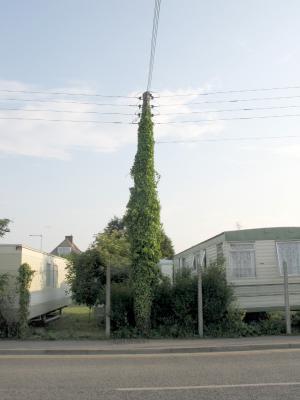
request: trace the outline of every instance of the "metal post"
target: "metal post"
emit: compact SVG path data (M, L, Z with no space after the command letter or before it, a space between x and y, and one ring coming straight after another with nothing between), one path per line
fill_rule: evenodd
M110 261L109 261L107 266L106 273L106 298L105 311L106 317L105 321L106 337L109 338L110 336L110 327L111 319L110 321L111 307L111 268Z
M289 335L291 334L291 318L290 314L289 297L288 277L287 261L283 261L283 266L284 284L284 296L285 310L286 330L286 334Z
M197 263L198 283L198 333L201 338L203 337L203 307L202 288L202 273L201 264L199 259L197 256Z

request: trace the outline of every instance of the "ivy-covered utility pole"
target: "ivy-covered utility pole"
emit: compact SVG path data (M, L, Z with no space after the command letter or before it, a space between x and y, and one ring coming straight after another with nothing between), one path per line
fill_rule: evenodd
M157 265L160 258L160 241L161 235L160 212L160 206L157 193L157 176L154 166L154 147L153 126L150 101L152 96L149 91L143 94L143 101L141 117L138 130L138 146L134 164L131 170L131 175L134 181L134 185L130 190L130 199L127 206L126 221L127 228L131 251L132 271L132 281L134 297L134 304L135 318L137 327L141 333L145 334L149 333L151 308L152 302L153 288L158 278L158 269Z

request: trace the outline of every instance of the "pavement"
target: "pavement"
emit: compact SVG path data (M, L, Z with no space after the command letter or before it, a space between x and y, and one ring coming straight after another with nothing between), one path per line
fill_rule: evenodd
M59 340L55 341L5 340L0 340L0 355L86 355L143 354L194 353L221 352L246 351L257 350L294 349L300 349L300 336L265 336L261 337L239 338L213 339L194 339L188 340L184 339L168 340L141 340L137 339L133 340Z

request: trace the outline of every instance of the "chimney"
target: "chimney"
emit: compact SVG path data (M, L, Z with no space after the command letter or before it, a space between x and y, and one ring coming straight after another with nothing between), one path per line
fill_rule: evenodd
M73 243L73 236L71 235L69 236L65 236L65 239L71 241L69 242Z

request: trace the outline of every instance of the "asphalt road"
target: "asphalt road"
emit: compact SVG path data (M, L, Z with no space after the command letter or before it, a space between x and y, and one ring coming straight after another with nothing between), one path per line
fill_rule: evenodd
M0 400L20 399L41 400L79 399L98 400L119 400L154 399L181 400L185 399L210 400L214 399L223 400L254 400L300 399L300 350L267 350L263 351L215 353L187 354L118 355L58 356L0 356Z

